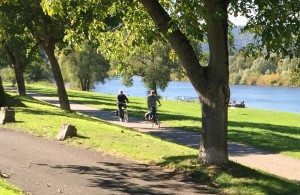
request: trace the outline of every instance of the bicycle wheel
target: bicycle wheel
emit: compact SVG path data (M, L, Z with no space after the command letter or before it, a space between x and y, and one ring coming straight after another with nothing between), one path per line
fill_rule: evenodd
M158 118L159 118L157 114L156 122L155 122L157 126L158 130L160 127L160 123Z
M124 110L124 122L126 122L127 124L129 117L128 119L128 114L127 110Z

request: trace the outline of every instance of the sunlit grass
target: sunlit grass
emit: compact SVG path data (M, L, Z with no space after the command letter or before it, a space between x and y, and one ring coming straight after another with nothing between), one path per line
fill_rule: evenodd
M19 195L23 194L19 189L10 184L5 180L0 178L0 194L3 195Z

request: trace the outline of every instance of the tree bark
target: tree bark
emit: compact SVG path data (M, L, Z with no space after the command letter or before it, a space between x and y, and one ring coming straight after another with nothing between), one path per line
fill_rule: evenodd
M7 54L9 57L12 63L15 75L17 86L17 90L19 95L24 96L26 95L26 90L24 76L24 72L25 66L22 62L21 55L18 51L12 49L7 45L5 46Z
M210 64L206 67L202 67L199 62L189 40L187 38L178 28L168 32L171 27L172 20L168 14L157 0L139 0L150 15L158 27L159 31L164 35L174 49L181 60L184 68L201 101L202 109L202 135L200 145L200 153L199 158L203 163L216 165L228 163L227 130L227 123L228 119L227 114L227 107L230 95L228 83L228 70L227 25L227 11L228 1L214 0L205 0L206 6L209 17L207 21L211 20L208 24L208 38L210 49ZM226 10L226 18L219 18L215 17L216 11L220 11L221 9Z
M91 90L91 83L90 79L87 79L87 83L86 90L89 91Z
M16 63L14 66L14 70L16 79L18 94L21 96L25 96L26 94L25 82L24 77L24 71L22 67L22 62L18 60L17 58Z
M46 44L41 44L42 49L43 48L47 55L49 59L51 67L56 84L57 88L58 96L59 96L60 108L67 110L71 110L70 107L68 96L66 91L63 79L59 65L54 53L55 45L50 43Z
M7 106L7 104L4 90L1 75L0 77L0 107Z
M202 113L203 117L202 124L202 138L200 144L200 155L201 159L204 163L223 164L228 162L227 130L228 120L228 105L230 97L230 92L228 83L229 77L228 50L228 42L227 37L228 29L227 14L228 0L205 0L205 8L208 14L206 19L207 25L208 40L210 53L209 65L206 72L207 84L205 86L200 98L202 105ZM217 13L225 15L221 18Z

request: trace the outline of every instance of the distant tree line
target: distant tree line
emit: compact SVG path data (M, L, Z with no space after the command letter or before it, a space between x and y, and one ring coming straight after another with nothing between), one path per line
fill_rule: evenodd
M232 84L253 85L261 85L284 86L300 86L300 76L298 71L300 63L300 58L291 58L287 57L283 58L275 54L271 54L269 58L265 58L263 54L256 56L249 56L244 52L240 52L235 55L229 57L229 68L230 78L229 82Z

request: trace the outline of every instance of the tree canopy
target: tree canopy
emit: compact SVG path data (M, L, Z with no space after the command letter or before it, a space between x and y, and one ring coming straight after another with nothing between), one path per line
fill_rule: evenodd
M97 52L97 46L89 41L84 41L81 45L76 48L65 48L61 53L59 57L60 63L61 61L62 68L66 74L66 78L68 78L75 87L80 87L84 91L89 91L93 86L96 82L100 82L104 83L104 79L108 77L108 72L110 68L110 65L108 61L103 58L102 54Z

